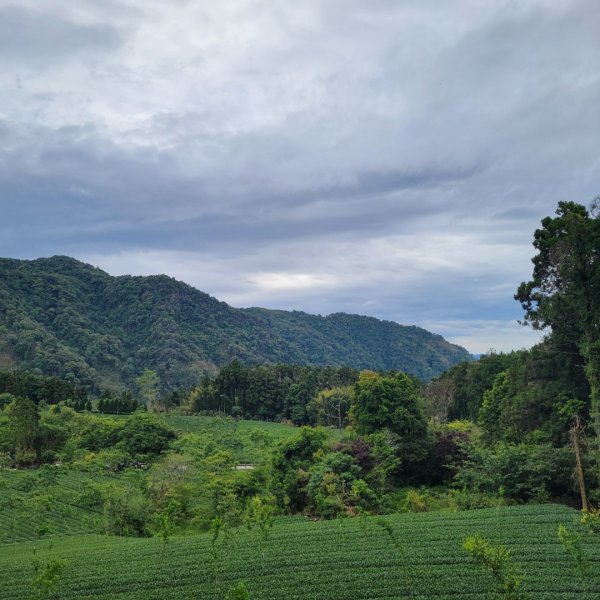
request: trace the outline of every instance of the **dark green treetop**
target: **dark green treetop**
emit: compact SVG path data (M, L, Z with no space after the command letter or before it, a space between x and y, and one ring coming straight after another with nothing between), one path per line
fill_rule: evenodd
M576 347L583 360L585 372L590 385L591 410L597 421L600 402L600 219L597 214L598 198L589 212L584 206L571 202L559 202L555 217L547 217L542 220L542 227L535 232L533 245L537 252L533 259L533 272L531 281L521 283L515 296L525 311L524 323L538 329L551 328L552 337L556 342Z

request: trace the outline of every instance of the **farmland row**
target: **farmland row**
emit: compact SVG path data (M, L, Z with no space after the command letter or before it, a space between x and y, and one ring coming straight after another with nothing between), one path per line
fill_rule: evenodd
M473 564L462 548L463 537L476 533L509 546L525 572L527 589L535 600L564 600L578 596L583 584L559 543L556 533L559 522L575 528L578 513L563 507L541 506L501 508L450 514L396 515L385 518L399 543L399 549L394 546L376 518L314 523L302 520L287 520L284 527L275 525L266 543L255 531L237 530L222 546L219 541L211 558L210 535L173 538L164 547L159 539L109 538L98 536L57 537L52 544L47 540L36 545L36 557L42 561L52 556L60 556L68 561L61 598L71 598L148 600L154 598L223 598L227 588L237 581L245 580L253 597L265 600L320 598L440 598L496 598L491 577ZM31 542L0 546L0 585L5 587L0 596L10 600L30 595L29 579L26 574L34 546ZM596 567L600 564L600 548L596 538L590 535L583 538L585 550ZM588 584L593 593L600 593L600 582L597 575Z

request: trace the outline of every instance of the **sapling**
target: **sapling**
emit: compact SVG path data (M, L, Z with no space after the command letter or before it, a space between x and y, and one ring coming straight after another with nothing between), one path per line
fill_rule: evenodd
M213 583L218 596L220 585L220 571L221 571L219 563L219 540L224 523L220 517L215 517L211 522L210 533L211 531L211 551L210 549L211 566L213 574Z
M472 556L475 562L486 568L489 571L496 582L499 590L507 600L526 600L527 596L521 589L523 578L520 568L513 562L510 550L502 545L495 545L478 535L466 537L462 547Z
M254 496L251 501L246 520L246 525L249 530L256 528L258 530L260 539L259 542L261 554L261 562L263 570L265 569L265 554L271 531L273 524L273 512L272 499L268 497L265 502L258 496Z
M244 582L239 582L231 588L226 595L225 600L250 600L250 595L248 591Z
M167 545L174 529L172 515L168 508L160 512L156 513L155 518L156 526L156 530L161 540L161 560L164 559Z
M361 506L357 506L358 519L359 525L361 529L363 537L367 538L366 537L367 533L368 520L369 512Z
M571 559L580 578L583 592L583 598L587 598L589 590L588 580L590 564L589 559L583 549L581 542L581 534L571 531L565 525L560 524L558 528L558 537L565 551Z
M221 579L223 572L222 555L221 551L230 538L230 532L226 522L219 516L212 519L210 528L211 536L211 541L210 560L213 578L213 583L215 591L215 595L219 598L221 590Z
M392 544L396 551L401 572L403 576L405 586L408 594L410 594L412 585L410 575L410 571L406 559L406 552L404 546L401 544L396 535L393 528L389 522L382 518L378 518L376 524L386 532Z
M35 569L36 575L33 580L34 598L41 600L55 598L61 582L62 575L68 564L67 560L56 558L51 558L40 571L39 566Z

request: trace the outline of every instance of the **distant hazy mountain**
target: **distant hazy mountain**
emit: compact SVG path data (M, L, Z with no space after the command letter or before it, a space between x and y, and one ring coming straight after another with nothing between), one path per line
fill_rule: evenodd
M338 313L324 317L298 312L277 311L258 308L236 309L184 283L163 275L146 277L128 276L113 277L99 269L68 257L56 256L31 261L0 259L0 369L14 368L35 369L44 374L66 376L82 383L109 386L131 383L145 368L156 370L165 387L192 386L203 373L210 372L236 358L249 364L278 363L317 365L345 365L360 369L399 369L424 379L435 376L457 363L471 359L467 351L423 329L368 317Z

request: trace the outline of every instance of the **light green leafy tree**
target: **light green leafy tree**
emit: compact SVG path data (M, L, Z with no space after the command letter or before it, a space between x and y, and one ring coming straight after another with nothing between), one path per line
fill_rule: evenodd
M159 411L160 407L158 401L159 397L160 381L158 374L154 371L146 368L141 375L135 380L138 386L143 399L144 399L148 411Z
M58 592L63 574L68 565L68 561L58 558L51 558L42 569L36 569L36 575L33 580L32 584L34 591L34 597L38 600L48 600L58 597Z
M307 411L313 422L321 426L330 426L342 430L348 423L348 415L353 399L353 389L350 385L323 390L316 395L307 406Z
M589 588L590 560L583 548L581 538L581 534L570 530L563 524L560 524L558 528L558 537L565 551L569 556L580 578L583 592L583 598L589 598Z
M496 545L478 535L466 537L463 547L473 558L477 564L481 565L490 572L500 591L507 600L526 600L528 596L522 591L523 575L520 568L514 563L510 550L501 544Z
M24 466L35 463L37 459L36 442L38 441L39 429L39 413L37 407L30 399L17 397L7 407L9 437L11 439L15 452L17 465Z

